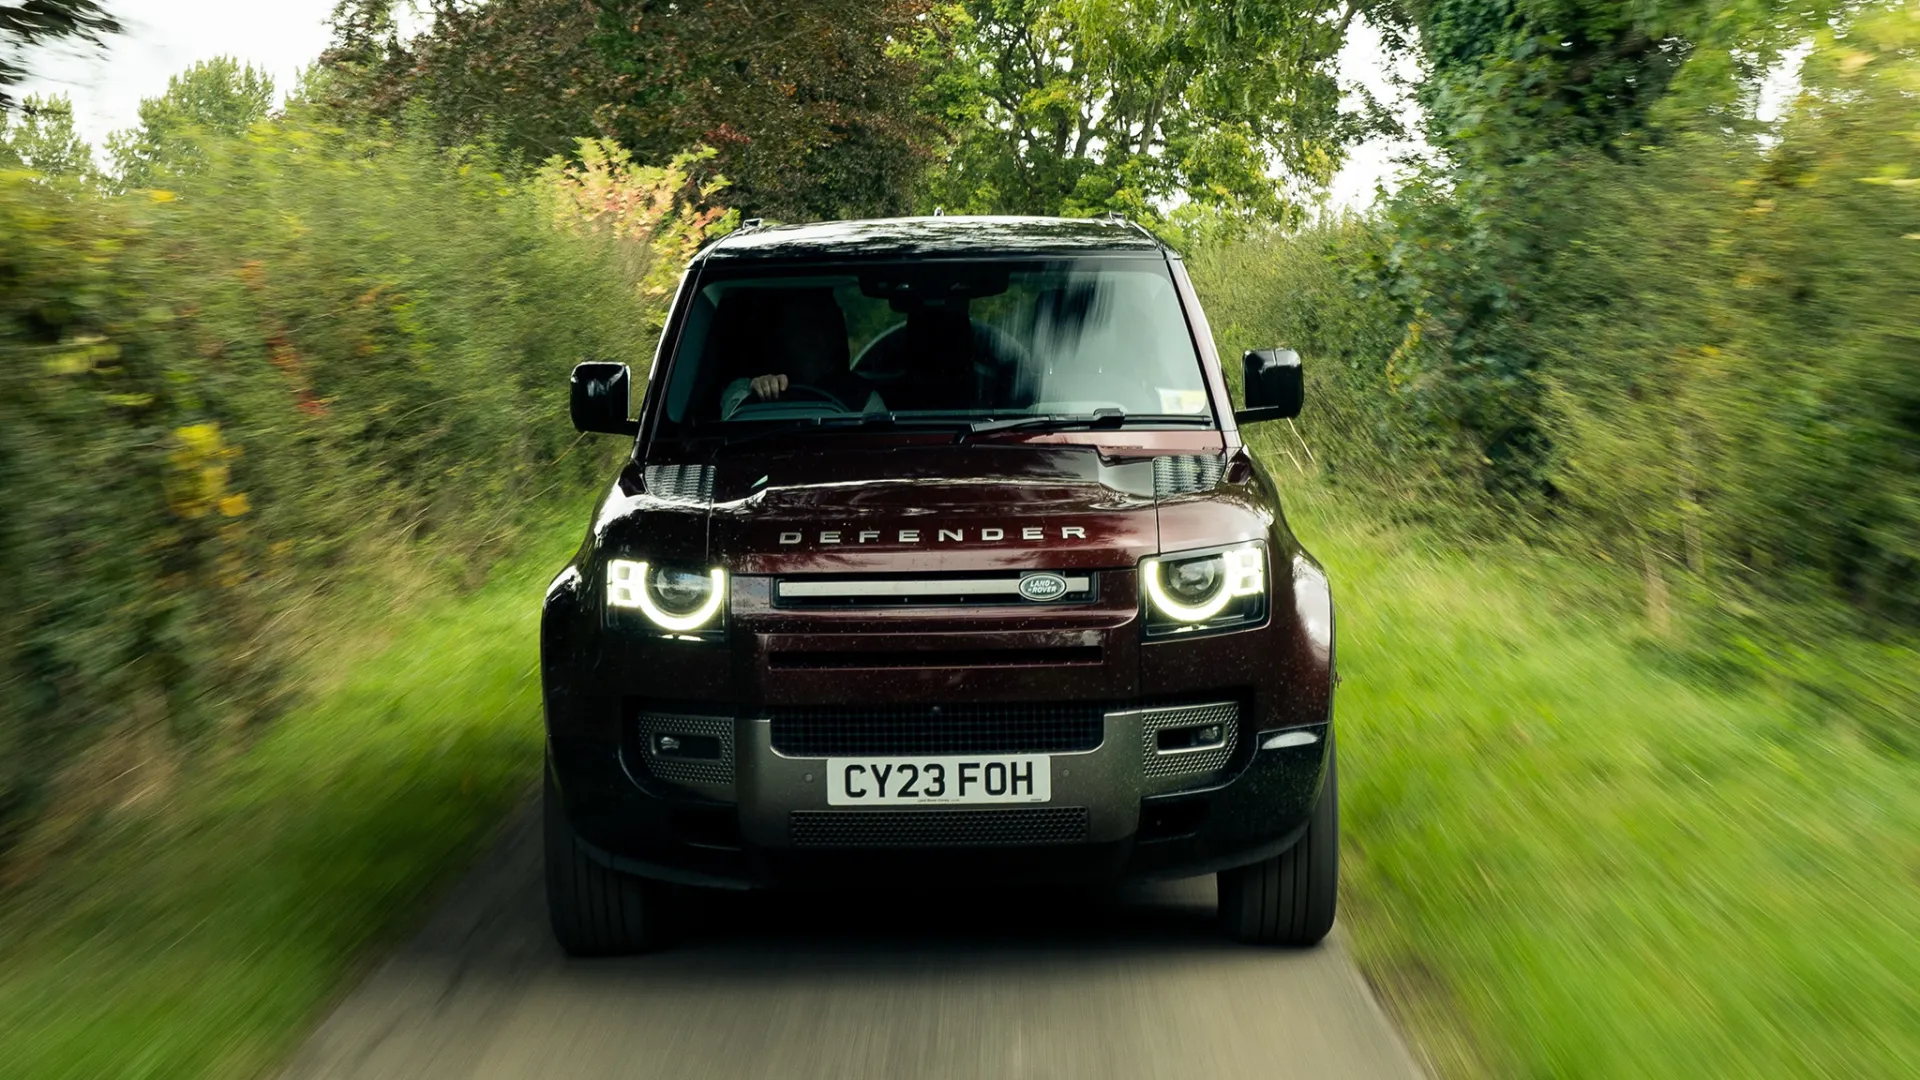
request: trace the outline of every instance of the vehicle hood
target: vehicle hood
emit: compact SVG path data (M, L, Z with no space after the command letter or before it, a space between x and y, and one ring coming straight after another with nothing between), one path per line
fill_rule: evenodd
M714 463L708 542L712 559L741 573L961 571L1012 568L1093 568L1130 566L1159 547L1152 457L1109 457L1095 447L971 444L857 448L729 455Z

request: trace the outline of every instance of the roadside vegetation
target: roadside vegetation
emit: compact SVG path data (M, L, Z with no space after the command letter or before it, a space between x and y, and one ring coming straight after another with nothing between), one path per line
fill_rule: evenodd
M1339 584L1345 926L1364 970L1439 1077L1899 1077L1920 1057L1920 914L1912 900L1920 857L1920 794L1913 763L1856 726L1825 722L1795 679L1750 679L1731 685L1684 662L1647 625L1611 570L1518 544L1461 550L1423 529L1381 524L1368 502L1297 485L1290 503L1296 527ZM1854 654L1814 654L1832 675L1868 657L1874 679L1910 688L1920 679L1920 656L1862 648Z
M742 19L730 5L514 0L442 6L422 34L401 36L385 0L346 0L322 61L284 105L262 75L230 60L197 65L96 154L60 99L0 97L0 956L0 1059L33 1076L258 1074L514 805L537 752L531 600L611 452L565 430L564 372L583 356L645 362L680 262L743 215L794 220L931 210L1134 215L1185 249L1230 371L1243 348L1287 344L1307 359L1308 413L1254 437L1339 586L1348 928L1366 970L1442 1076L1897 1076L1920 1055L1920 785L1920 143L1920 2L1788 0L1318 2L797 0ZM1431 151L1368 213L1338 216L1312 204L1349 144L1402 123L1363 99L1342 105L1334 58L1358 18L1418 64L1413 125ZM29 34L0 24L0 95L19 82L21 45L115 31L101 4L58 0ZM1786 84L1778 117L1761 115L1761 88Z
M1920 1056L1920 910L1911 899L1920 862L1920 651L1914 486L1920 474L1919 206L1912 177L1920 8L1907 3L1812 37L1797 99L1764 131L1697 84L1606 139L1554 129L1505 83L1462 80L1460 94L1487 93L1476 142L1444 141L1453 156L1422 172L1380 211L1198 251L1193 269L1223 353L1283 342L1308 358L1310 406L1297 425L1257 433L1268 462L1295 481L1297 525L1340 583L1347 922L1364 967L1441 1076L1902 1076ZM1491 149L1501 124L1532 156ZM1506 70L1513 54L1491 52L1487 70Z
M246 743L299 693L289 678L345 583L384 582L393 591L471 585L519 541L527 521L596 482L605 447L582 445L564 424L566 371L585 356L645 357L685 245L724 222L678 165L646 170L596 149L578 164L518 169L479 150L449 151L390 129L341 129L299 101L272 118L256 73L219 61L191 70L142 111L147 123L118 145L118 180L97 176L63 109L42 107L1 145L33 168L0 174L0 617L0 825L1 877L19 877L131 792L166 788L176 768Z
M32 879L0 897L0 1060L8 1077L84 1080L101 1077L233 1080L271 1074L345 983L420 921L428 904L475 856L507 813L525 801L542 759L537 653L538 597L579 527L575 516L534 522L545 539L495 567L484 586L464 597L421 593L397 603L382 583L366 582L337 594L324 648L310 649L285 678L306 690L304 702L281 714L246 749L180 772L165 788L102 812L82 849L42 865Z

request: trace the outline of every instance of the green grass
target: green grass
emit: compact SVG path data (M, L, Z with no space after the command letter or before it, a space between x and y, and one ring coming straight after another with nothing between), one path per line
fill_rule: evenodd
M367 648L350 638L316 656L313 682L331 689L275 723L252 749L181 781L163 802L100 823L93 838L0 904L0 1075L12 1078L249 1077L274 1068L352 974L419 919L425 902L466 864L538 776L540 749L536 630L540 591L563 557L567 528L545 550L502 566L476 594L427 602L389 628L376 625L384 605L372 605L361 631L390 643ZM324 670L344 654L346 672Z
M1920 768L1844 726L1808 724L1794 695L1762 685L1716 690L1663 662L1631 611L1595 602L1607 589L1592 571L1534 552L1449 553L1423 550L1417 537L1366 525L1351 504L1294 493L1294 527L1331 569L1340 623L1343 828L1348 874L1344 915L1364 966L1444 1077L1909 1077L1920 1067ZM1882 648L1873 680L1908 698L1920 679L1914 652Z

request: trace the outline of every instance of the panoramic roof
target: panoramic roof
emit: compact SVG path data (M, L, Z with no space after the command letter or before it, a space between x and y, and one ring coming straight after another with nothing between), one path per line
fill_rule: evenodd
M730 235L705 249L695 261L834 260L853 258L961 255L1063 255L1113 253L1160 253L1164 247L1139 227L1120 220L1005 216L934 216L833 222L743 230Z

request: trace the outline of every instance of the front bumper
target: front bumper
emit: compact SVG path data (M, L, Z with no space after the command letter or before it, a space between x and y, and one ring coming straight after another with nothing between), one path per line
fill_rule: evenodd
M973 884L1036 882L1096 884L1129 879L1191 876L1258 861L1288 848L1304 827L1324 777L1328 724L1276 733L1242 729L1228 759L1201 776L1149 776L1151 710L1118 706L1106 712L1104 737L1097 749L1052 755L1052 797L1045 805L854 809L828 806L824 758L794 757L775 750L770 719L752 715L728 719L733 756L731 785L717 777L665 779L637 738L618 747L552 737L548 766L569 818L588 850L616 869L688 884L736 888L858 886L949 881Z
M1290 605L1278 604L1263 627L1183 641L1144 644L1137 620L1137 587L1131 570L1102 572L1099 602L1038 612L1026 610L786 612L770 604L767 579L737 576L725 640L671 641L608 629L587 575L571 567L550 588L541 631L550 778L581 841L611 867L688 884L739 887L1050 881L1083 883L1195 875L1258 861L1286 849L1300 834L1320 791L1331 736L1331 652ZM825 766L828 757L898 757L951 753L1049 753L1053 794L1046 804L845 810L828 805ZM1091 709L1095 734L1075 745L877 748L856 752L802 752L776 730L782 718L803 710L852 709L905 717L937 709ZM1233 704L1236 728L1225 753L1199 772L1156 769L1148 732L1165 711ZM664 768L648 748L658 730L725 747L725 768Z

